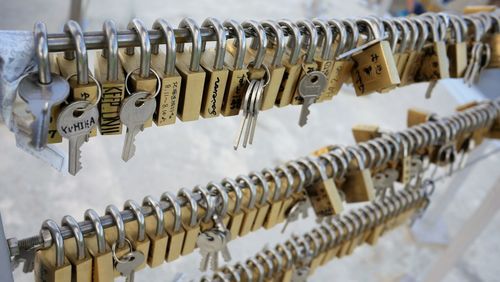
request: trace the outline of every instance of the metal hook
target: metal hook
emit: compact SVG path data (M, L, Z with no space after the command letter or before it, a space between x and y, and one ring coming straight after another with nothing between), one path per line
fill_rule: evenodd
M37 22L34 27L34 38L35 54L35 58L38 64L38 79L40 83L44 84L48 84L52 82L52 76L50 70L50 63L48 45L48 39L46 25L42 22Z
M88 70L88 57L83 32L79 24L76 21L70 20L64 25L64 32L69 33L73 40L75 45L76 58L77 68L77 74L78 84L84 85L88 83L88 79L89 75ZM72 51L66 51L65 54L65 59L69 60L73 60L75 57L75 53Z

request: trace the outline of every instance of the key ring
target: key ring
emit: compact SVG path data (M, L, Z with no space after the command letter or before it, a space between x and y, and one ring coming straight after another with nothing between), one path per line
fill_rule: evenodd
M154 69L150 68L150 73L151 71L154 75L157 81L155 93L148 98L146 99L154 99L159 93L161 89L161 79L159 75ZM137 71L140 70L140 67L139 67L128 73L127 74L125 78L125 89L128 95L132 95L128 85L128 81L131 75Z
M117 242L113 243L112 248L112 254L113 258L117 263L122 264L126 263L130 260L130 256L129 255L133 252L133 248L132 244L128 238L125 238L125 242L126 242L129 248L129 252L125 255L121 257L124 258L125 256L127 260L124 259L124 260L118 258L116 254L116 250Z
M265 70L265 74L263 79L265 79L265 84L264 82L263 88L267 87L270 82L270 75L271 77L270 71L267 65L263 63L261 65L264 69ZM250 62L247 67L247 68L251 68L254 64L253 62ZM248 84L250 84L250 80L248 78L248 74L245 78Z
M87 109L84 110L87 110L93 107L96 107L100 101L102 97L102 89L101 85L93 75L89 73L88 76L90 78L96 83L98 89L96 102L92 103ZM77 73L76 73L69 75L66 79L69 83L69 81L72 77L77 76Z

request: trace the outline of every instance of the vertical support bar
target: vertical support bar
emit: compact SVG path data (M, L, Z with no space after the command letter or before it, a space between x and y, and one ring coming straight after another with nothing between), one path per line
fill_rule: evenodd
M71 0L70 13L69 19L78 22L81 26L83 23L83 17L82 10L83 0Z
M498 203L500 202L500 179L499 177L472 216L469 217L445 251L433 265L431 269L421 281L442 281L448 273L480 234L484 231L499 209Z
M0 281L7 282L14 282L11 269L10 257L10 253L3 227L3 221L2 223L1 212L0 215Z

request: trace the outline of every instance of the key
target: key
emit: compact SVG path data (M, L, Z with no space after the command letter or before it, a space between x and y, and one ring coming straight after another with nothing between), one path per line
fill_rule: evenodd
M207 271L209 264L214 271L217 267L218 253L223 247L225 243L225 239L224 235L215 228L200 233L197 240L197 244L200 249L200 254L202 255L202 259L200 263L200 271Z
M131 159L135 153L135 144L134 146L135 137L139 132L144 130L144 123L148 121L152 116L156 107L156 99L146 99L146 97L150 95L148 92L138 92L126 98L123 102L120 112L120 118L122 122L127 128L124 147L122 153L122 158L125 162Z
M289 224L296 221L302 216L303 219L307 217L308 217L308 213L309 203L306 199L299 201L296 203L289 209L285 224L282 229L280 233L284 233Z
M250 119L251 126L250 131L249 144L252 144L253 142L258 115L262 105L263 100L264 86L264 82L265 81L261 80L257 82L255 90L253 91L251 109L251 121Z
M240 129L236 138L233 145L234 150L237 150L238 147L242 136L244 131L248 126L249 119L250 117L249 106L251 102L251 96L253 89L256 84L256 81L251 81L248 87L243 100L242 109L242 114L243 118L240 124ZM244 144L243 147L246 147L246 144Z
M304 76L299 83L299 94L304 100L301 110L299 121L299 124L302 128L307 122L307 118L310 112L309 108L318 98L327 86L327 78L323 72L317 71L312 71Z
M120 259L120 260L116 262L115 268L122 276L126 277L126 282L133 282L135 277L135 270L139 268L143 263L145 261L145 257L143 253L138 251L134 251L130 253L121 258Z
M83 143L88 141L90 132L97 126L97 122L99 118L99 113L97 107L93 106L87 101L75 101L62 110L57 120L57 129L60 135L69 140L69 161L68 170L70 174L75 175L82 167L80 159L81 159L81 147Z
M53 107L58 105L65 101L70 92L69 84L63 77L52 74L52 81L48 84L40 83L38 79L38 73L31 73L23 78L18 85L18 95L28 104L28 108L35 118L32 124L32 138L31 143L37 150L41 150L47 144L50 116Z
M426 91L425 96L426 99L430 99L432 95L432 93L436 86L437 86L438 80L432 80L431 82L430 80L428 87Z

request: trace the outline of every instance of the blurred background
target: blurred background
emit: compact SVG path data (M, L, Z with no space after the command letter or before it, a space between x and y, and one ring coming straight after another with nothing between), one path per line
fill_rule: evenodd
M82 160L83 168L76 177L55 170L43 162L16 148L14 136L4 124L0 124L0 207L7 237L23 238L37 233L43 220L49 218L59 221L67 213L81 221L85 209L92 208L103 214L107 204L114 204L121 207L127 199L141 200L146 194L158 197L165 191L175 192L182 187L189 187L275 165L305 155L318 148L330 144L354 144L350 128L356 124L377 124L386 130L400 130L406 127L406 112L409 107L419 107L445 116L453 113L456 106L469 101L498 96L499 71L486 71L477 87L467 88L460 80L446 80L438 83L431 100L423 98L428 84L417 84L395 90L383 95L377 94L360 98L355 96L353 90L346 86L332 101L312 106L307 126L300 128L297 124L300 107L288 107L262 112L259 116L254 144L246 149L233 150L232 145L241 117L206 119L163 127L147 129L136 138L136 156L126 164L120 158L124 136L100 136L83 145ZM118 0L84 1L28 0L18 1L0 0L0 30L22 30L31 31L34 23L40 20L47 24L49 32L61 32L64 24L70 17L79 20L86 31L101 30L104 19L113 19L120 28L125 28L130 18L139 17L150 27L156 18L163 18L175 25L184 17L192 17L200 23L207 17L242 20L253 19L257 20L286 18L296 20L308 17L343 18L368 15L396 16L433 11L461 12L465 5L489 4L487 0L365 1L290 0L216 1L156 1ZM493 155L464 172L456 173L457 181L445 181L438 183L434 200L431 206L444 205L442 209L436 208L428 222L434 223L438 220L444 238L440 244L424 244L405 227L394 230L382 238L376 247L362 246L351 256L333 261L317 270L309 281L420 281L446 249L446 243L457 234L465 221L480 204L483 198L498 176L499 156ZM499 281L500 242L500 216L496 214L485 229L446 276L445 281ZM290 225L285 234L279 233L281 226L268 230L263 230L232 241L229 245L233 258L231 264L251 256L267 244L271 245L286 240L291 234L309 230L315 223L312 213L309 219ZM174 262L136 274L136 281L172 281L176 277L183 277L184 281L199 278L201 274L198 270L200 255L196 252ZM16 269L15 281L33 281L33 276ZM497 142L489 141L483 144L482 155L498 148ZM67 141L56 146L67 151ZM450 188L455 191L450 199Z

